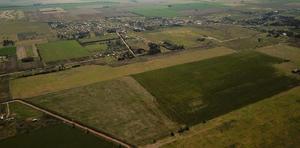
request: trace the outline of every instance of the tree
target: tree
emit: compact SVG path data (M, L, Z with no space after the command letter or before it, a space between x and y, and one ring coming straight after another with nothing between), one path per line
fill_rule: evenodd
M148 43L149 49L150 47L148 54L153 55L159 53L161 53L160 46L158 44L154 43Z

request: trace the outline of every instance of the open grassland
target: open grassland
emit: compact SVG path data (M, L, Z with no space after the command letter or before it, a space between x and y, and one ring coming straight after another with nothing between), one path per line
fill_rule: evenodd
M221 3L206 2L203 2L199 3L185 3L179 4L161 5L150 5L133 8L129 11L131 12L140 15L148 17L175 17L183 15L179 12L186 10L193 10L195 9L200 10L204 10L214 8L225 8L226 6Z
M269 46L257 49L257 51L261 52L268 55L278 57L283 59L290 60L295 64L299 66L300 66L300 48L290 46L282 44L278 44L280 45L270 46Z
M15 56L16 54L16 47L3 47L5 48L0 48L0 56Z
M160 147L166 148L177 148L186 147L184 148L201 147L205 148L214 147L298 147L300 144L300 111L300 86L272 97L256 103L214 119L205 124L201 124L194 127L187 133L185 135L179 136L173 139L165 139L159 143L172 142Z
M50 37L54 35L53 34L50 29L46 23L30 22L22 22L15 21L11 22L0 22L0 39L4 39L9 38L7 39L17 40L17 35L18 33L33 32L40 34L42 34L46 37Z
M17 136L6 139L0 141L0 147L22 148L26 147L35 148L40 148L41 146L44 148L77 148L88 147L90 148L95 147L108 148L117 147L119 146L109 142L94 136L90 134L85 134L84 132L74 128L68 126L63 124L58 124L60 125L51 126L40 129L29 133L18 135Z
M254 52L246 52L244 53L234 54L215 58L197 62L180 65L163 69L156 70L135 75L134 78L144 86L157 100L161 109L173 120L183 124L192 125L211 119L265 98L281 92L295 86L300 82L297 79L291 78L284 75L280 75L272 65L274 64L281 63L283 60Z
M187 48L200 46L207 43L207 41L201 42L197 40L197 39L205 37L206 39L211 41L214 42L219 43L223 42L227 40L236 39L243 37L249 37L259 33L258 32L244 28L243 28L236 26L228 26L217 25L213 26L200 26L178 27L173 27L160 29L155 31L143 32L133 33L133 35L141 36L142 37L153 42L170 41L174 43L183 45Z
M70 59L83 57L88 56L90 55L88 51L79 44L78 42L74 41L59 41L55 42L52 42L38 45L38 49L41 55L42 59L46 62L51 62L55 61L66 60Z
M155 100L144 88L131 77L125 77L119 79L97 83L86 86L63 91L33 98L29 100L34 103L69 117L73 119L100 130L104 131L127 141L133 144L139 145L149 143L153 141L169 135L172 130L175 131L178 125L172 122L157 108Z
M260 34L258 35L248 36L240 38L236 38L235 40L229 40L225 42L222 43L223 46L237 50L241 51L242 50L249 50L262 47L267 46L278 44L281 42L285 41L287 39L281 37L277 38L271 37L267 37L267 34Z
M214 57L235 53L233 52L235 51L227 48L220 47L216 48L207 50L195 50L180 52L173 55L169 55L158 57L149 61L136 63L119 67L97 66L86 66L73 69L66 71L30 77L25 78L17 79L10 81L10 85L12 96L15 98L24 98L28 97L37 96L48 93L57 91L86 85L97 82L102 81L113 79L127 75L144 72L147 71L191 62L202 60Z

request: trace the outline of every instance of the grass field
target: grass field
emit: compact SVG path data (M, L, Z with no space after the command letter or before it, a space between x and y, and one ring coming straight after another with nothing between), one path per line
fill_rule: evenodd
M92 53L97 52L103 51L107 49L108 48L107 44L104 43L104 44L95 43L95 44L84 46L84 48L85 48L90 52Z
M155 42L159 42L167 40L168 41L175 42L173 43L184 45L186 48L195 47L207 44L208 41L211 41L217 43L232 39L248 36L251 36L257 34L257 32L252 30L247 29L236 26L222 26L217 25L213 26L203 26L175 27L165 28L154 31L147 32L133 33L135 35L140 36L148 40ZM202 38L204 36L208 36L206 41L202 42L197 41L197 39Z
M156 97L160 107L169 117L178 122L189 125L194 125L204 121L211 119L265 98L279 93L292 87L299 83L298 80L283 75L279 75L278 71L271 65L281 63L283 60L254 52L247 52L245 53L240 53L192 63L185 64L135 75L134 78L139 82L155 97Z
M67 148L67 147L71 148L93 147L110 148L115 147L117 148L119 146L101 139L90 134L85 134L84 132L74 128L68 126L63 124L58 124L60 125L51 126L34 131L27 134L23 134L3 140L0 141L0 147L22 148L26 147L35 148L41 148L39 147L48 148Z
M22 22L15 21L11 22L0 22L0 28L6 28L4 29L0 29L0 39L5 39L7 38L13 40L17 40L17 33L31 32L35 32L39 34L43 34L46 37L52 37L53 35L53 34L47 24L47 23L29 22Z
M120 138L128 141L133 144L138 145L145 144L169 135L171 131L177 129L178 125L172 122L157 108L155 100L150 94L133 79L129 77L127 77L114 80L97 83L86 86L54 93L47 95L28 99L34 103L69 117L75 120L83 122L85 124L104 131Z
M5 48L0 48L0 56L15 56L16 54L16 47L3 47Z
M40 52L40 54L42 58L45 62L51 62L55 61L66 60L74 58L78 58L88 56L90 55L88 51L79 44L78 42L74 41L58 41L56 42L52 42L38 45L38 48Z
M198 147L297 147L300 145L299 141L300 129L300 104L300 88L298 87L274 96L261 101L243 108L214 119L206 124L201 124L194 127L186 134L174 139L164 139L161 143L169 141L172 143L170 143L160 147L165 148L179 148L183 147L187 148Z
M10 85L11 93L14 98L25 98L30 97L37 96L48 93L71 88L82 86L101 81L109 80L128 75L171 66L179 64L187 63L206 59L219 56L235 53L230 49L221 47L207 50L196 50L180 52L180 53L172 55L158 57L154 59L148 61L136 63L119 67L95 66L86 66L73 69L66 71L36 76L18 79L10 81Z
M149 6L149 5L131 9L130 12L140 15L148 17L175 17L183 15L179 12L181 11L195 9L199 10L203 10L213 8L225 8L226 6L221 3L203 2L199 3L185 3L181 4L165 5L155 5Z

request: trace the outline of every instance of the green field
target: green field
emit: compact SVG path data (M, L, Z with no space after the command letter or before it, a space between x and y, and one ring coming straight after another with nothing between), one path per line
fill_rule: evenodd
M0 56L15 56L16 54L16 47L3 47L5 48L0 48Z
M84 46L84 48L86 48L89 52L93 53L96 52L100 52L106 50L108 48L107 44L104 43L104 44L95 43L95 44Z
M161 146L163 148L175 148L214 147L299 147L300 143L300 111L300 87L298 87L258 102L256 103L232 112L220 117L216 118L205 124L196 125L186 134L165 145ZM163 140L160 143L167 142Z
M48 23L31 22L27 22L13 21L11 22L0 22L0 39L6 39L17 40L17 35L18 33L33 32L40 34L41 34L45 37L52 37L54 36L47 24ZM1 29L4 28L6 29Z
M84 132L74 128L68 126L63 124L58 124L60 125L51 126L37 130L34 131L29 133L19 135L3 140L0 141L0 147L13 148L22 148L26 147L31 148L42 148L40 147L47 148L84 148L82 147L92 148L96 147L107 148L118 147L118 145L116 145L107 141L101 139L91 134L85 134Z
M283 62L282 60L254 52L247 52L245 53L235 54L206 60L172 67L143 73L141 74L134 75L134 78L144 86L152 95L156 97L160 107L169 117L176 121L189 125L194 125L206 120L210 120L211 119L260 100L273 95L279 93L292 87L299 83L297 80L283 75L279 75L278 71L271 65Z
M42 58L45 62L49 62L65 60L76 58L85 57L90 55L88 51L77 42L72 40L73 41L60 41L43 44L38 45L38 49Z
M82 87L71 89L29 99L29 101L61 114L95 128L111 134L132 144L139 145L150 143L153 141L169 135L171 131L177 130L178 125L170 121L157 107L153 97L133 79L129 77L126 77L115 80L97 83Z
M226 8L226 6L221 3L206 2L202 2L200 3L187 3L181 4L163 5L158 5L144 6L136 8L133 8L129 11L131 12L140 15L148 17L175 17L183 15L179 12L186 10L192 10L196 9L199 10L203 10L213 8Z

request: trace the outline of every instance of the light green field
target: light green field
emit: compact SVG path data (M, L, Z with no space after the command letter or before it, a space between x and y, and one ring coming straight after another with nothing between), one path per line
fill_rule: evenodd
M95 43L97 44L88 45L83 47L85 48L90 52L92 53L97 52L103 51L107 49L108 48L107 44L101 44Z
M123 66L119 67L97 66L86 66L73 69L66 71L59 72L48 74L29 77L25 78L17 79L10 81L10 88L13 98L24 98L31 97L58 91L86 85L97 82L102 81L109 80L121 77L128 75L171 66L179 64L187 63L206 59L214 57L221 56L234 53L236 51L226 48L220 47L216 48L207 50L195 50L180 52L180 53L167 56L162 56L145 62L141 62Z
M48 95L36 97L28 100L34 103L69 117L97 129L102 130L136 145L142 145L169 135L171 131L177 129L178 125L172 122L157 108L155 100L150 94L133 79L130 77L125 77L120 79L93 84L86 86L54 93Z
M88 51L79 44L78 42L74 41L59 41L55 42L52 42L44 44L41 44L37 47L43 60L43 61L48 62L58 61L62 60L66 60L76 58L85 57L90 55Z
M187 48L200 46L207 43L207 41L205 42L200 42L196 40L204 36L208 36L207 39L216 43L222 42L228 40L237 38L241 37L250 36L257 34L257 33L258 32L247 29L235 26L208 26L194 27L190 26L192 27L176 27L166 28L155 31L148 32L132 33L135 35L140 36L148 40L155 42L159 42L167 40L174 42L174 43L183 45Z
M194 127L187 133L181 136L171 139L164 139L155 146L161 145L159 146L163 148L179 148L186 147L184 148L202 147L206 148L213 147L299 147L300 131L300 88L298 87L293 89L243 108L214 119L205 124L201 124ZM165 142L170 144L163 145L164 141Z
M47 23L31 22L20 22L16 21L14 22L0 22L0 39L5 39L7 38L13 40L17 40L17 33L28 32L35 32L41 34L42 34L46 37L52 37L53 35L48 26Z

